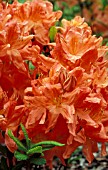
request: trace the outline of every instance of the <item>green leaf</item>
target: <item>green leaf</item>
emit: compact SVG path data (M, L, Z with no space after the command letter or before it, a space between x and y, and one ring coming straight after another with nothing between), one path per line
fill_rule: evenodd
M14 140L14 141L17 145L19 150L24 151L26 152L27 150L25 146L21 143L19 139L14 136L11 130L8 130L8 134L10 138Z
M73 12L76 13L77 13L81 11L81 9L79 5L76 5L72 7Z
M49 33L50 41L53 42L54 42L55 37L57 32L57 30L55 26L52 26L50 29Z
M30 70L34 70L35 68L35 66L31 63L33 62L29 61L29 68Z
M55 2L53 7L54 9L54 11L60 10L60 8L56 2Z
M65 6L63 7L68 8L68 4L66 2L62 2L62 6Z
M19 160L27 160L29 158L28 155L23 154L17 151L16 150L14 154L15 158L17 158Z
M29 154L27 155L37 153L42 153L42 147L41 146L38 146L34 147L30 149L25 153Z
M43 153L44 151L52 149L52 148L56 146L54 145L44 145L42 148Z
M24 124L20 124L22 130L24 134L26 140L27 148L30 149L30 140L28 136L27 132L24 126L22 125Z
M101 0L102 5L103 7L102 9L103 11L108 4L108 0Z
M43 158L32 158L30 161L30 163L37 165L41 165L46 164L46 160Z
M55 146L62 146L66 145L55 141L43 141L38 143L37 143L33 145L32 144L32 148L36 147L37 146L44 145L48 145L52 146L50 145Z
M26 2L26 0L18 0L18 2L22 3Z

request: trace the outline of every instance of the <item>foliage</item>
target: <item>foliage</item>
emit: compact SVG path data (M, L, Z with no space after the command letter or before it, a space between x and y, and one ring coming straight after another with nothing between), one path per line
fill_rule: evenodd
M15 167L13 164L10 166L9 167L10 169L15 170L21 169L23 167L30 169L34 166L33 165L39 166L47 163L46 162L45 158L43 158L44 154L43 152L46 152L44 151L49 150L56 146L63 146L65 145L58 142L52 141L44 141L34 144L33 144L29 138L26 130L22 123L20 125L22 130L25 137L26 143L26 145L23 144L19 139L14 136L11 130L8 130L8 134L11 139L16 143L18 150L17 149L14 153L14 157L16 158L16 163ZM4 158L3 155L1 159L1 164L0 166L1 170L6 170L8 169L8 165L5 157L6 157L7 155L8 149L7 151L4 145L4 148L1 144L0 149L4 156L5 153L5 156Z
M57 30L55 26L52 26L50 29L49 33L49 37L51 42L54 42L55 37L57 32Z
M64 18L68 20L70 20L80 13L81 11L81 9L79 5L77 4L71 7L69 7L69 6L66 2L62 1L64 2L61 2L61 6L60 8L59 4L58 5L56 1L55 0L54 7L54 11L60 10L61 9L63 12L62 18Z
M74 151L80 146L82 146L82 151L89 163L91 163L94 158L94 152L98 151L97 143L102 142L102 155L106 154L105 142L108 142L108 76L107 61L105 58L108 51L108 46L104 46L102 37L97 38L93 33L91 27L86 23L82 17L78 16L69 21L63 18L61 10L53 11L53 6L50 2L42 0L34 0L21 3L16 1L11 4L3 2L0 5L0 11L1 15L0 20L0 130L1 151L3 154L3 149L2 144L5 144L6 154L2 157L3 167L5 163L9 167L14 165L17 169L22 166L22 161L27 167L31 166L30 164L41 164L45 163L43 156L43 151L46 160L50 166L55 155L61 159L63 164L65 159L69 158ZM78 12L81 12L82 6L89 8L92 12L92 4L90 0L88 4L86 1L79 1L80 7L77 4L69 10L73 11L73 15ZM32 159L31 163L27 165L27 163ZM64 10L66 15L67 6ZM61 146L61 143L66 144ZM36 158L36 163L33 159ZM22 121L21 127L20 129L20 124Z
M103 11L106 7L107 5L108 7L108 0L101 0L102 5L102 9Z

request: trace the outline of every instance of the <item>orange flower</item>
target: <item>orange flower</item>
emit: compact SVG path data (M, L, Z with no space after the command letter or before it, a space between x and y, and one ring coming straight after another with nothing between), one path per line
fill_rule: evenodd
M49 43L49 31L50 27L54 25L57 20L61 17L62 13L61 11L53 12L53 7L51 3L47 1L39 0L41 1L35 0L31 2L27 2L21 5L18 5L18 7L16 3L16 8L12 9L13 17L14 19L19 21L22 25L26 25L24 27L24 33L31 32L32 32L36 35L35 36L36 41L37 41L43 45L45 45ZM13 5L14 7L14 4Z
M77 66L81 65L81 67L87 67L86 62L90 62L91 64L96 62L95 61L100 57L101 57L99 51L104 47L101 47L102 39L102 38L97 39L95 36L92 36L90 28L85 24L84 24L82 20L79 19L79 17L73 20L73 21L74 22L70 21L70 25L65 23L65 31L63 31L63 34L57 34L56 39L56 46L55 46L53 51L51 51L51 53L54 59L58 60L61 64L71 70L72 69ZM94 53L95 54L91 56L92 53ZM105 51L105 48L102 50ZM88 69L89 71L89 67L88 65ZM80 22L77 21L80 20ZM83 66L82 64L83 61Z
M91 28L87 26L89 25L85 22L83 21L86 19L79 17L81 16L77 16L70 21L66 20L67 19L62 19L63 28L67 29L67 28L71 27L69 28L74 27L76 27L81 28L86 30L86 29L90 31L91 31ZM66 30L65 29L65 31L66 31Z
M103 112L106 108L107 104L106 102L99 92L93 93L91 89L92 79L90 81L90 75L84 74L84 70L80 67L77 67L72 70L67 72L66 69L59 64L55 64L50 70L49 74L49 78L47 77L43 79L39 79L32 82L32 88L26 89L25 104L29 111L29 115L27 121L26 126L28 130L33 129L37 129L38 124L45 124L45 128L43 129L44 133L48 133L49 134L51 130L55 128L58 119L61 114L66 122L70 135L67 139L68 147L67 145L66 150L64 153L64 158L68 158L73 150L81 144L85 146L86 142L86 138L90 137L93 140L104 142L108 140L105 129L101 122L103 118ZM93 158L92 153L90 158L87 157L88 161L91 162ZM93 130L93 134L89 133L89 129ZM84 87L88 85L90 87ZM30 135L32 138L32 133ZM79 77L80 74L80 79Z
M44 140L54 140L67 144L59 149L56 146L50 153L46 151L45 155L47 159L51 161L54 154L59 155L63 162L63 158L68 158L71 154L78 146L82 145L84 154L90 163L94 158L93 153L97 151L97 142L102 142L102 153L105 154L105 144L108 140L108 79L107 62L104 58L105 54L108 49L106 46L102 46L102 39L101 37L97 39L92 33L91 29L84 21L84 19L79 16L70 21L63 20L62 23L63 27L57 27L57 32L54 43L50 43L49 36L49 30L61 16L61 11L53 12L53 7L50 2L41 0L39 1L36 0L22 4L15 2L11 5L5 6L4 9L0 6L1 15L0 22L0 95L0 127L2 131L5 131L5 142L8 148L13 152L16 148L15 143L10 140L7 134L8 129L11 129L15 135L19 137L19 139L23 139L22 131L18 128L21 121L25 126L29 135L33 142L38 142ZM46 57L46 46L48 54Z
M6 28L1 32L0 33L0 42L1 46L0 47L0 52L1 50L0 56L3 61L12 62L17 68L18 69L22 72L26 72L27 71L21 55L20 53L20 49L21 51L30 41L33 37L32 35L25 37L21 36L21 31L19 25L15 22L9 22Z
M26 125L27 129L36 129L37 123L45 125L44 132L49 134L51 130L55 128L58 119L60 115L62 115L67 125L69 131L69 135L67 138L67 145L63 155L64 158L68 158L73 151L80 145L83 145L83 150L86 157L90 163L93 159L93 152L97 151L96 149L92 149L97 142L103 142L108 141L107 130L104 126L102 122L103 118L105 117L104 113L107 108L107 103L106 98L104 93L101 93L101 88L106 88L108 84L107 83L107 79L106 62L103 58L107 49L106 47L101 47L101 38L97 39L96 37L91 35L91 31L89 27L78 17L69 23L65 23L65 27L62 29L61 33L57 34L56 39L56 44L54 48L51 52L53 58L48 58L40 54L40 59L43 64L49 69L49 75L44 78L39 77L37 81L32 81L32 88L27 89L25 99L24 101L26 106L29 110L29 114ZM91 148L90 151L90 156L85 149L87 146ZM91 146L89 145L88 138L91 138L92 143ZM79 24L77 20L80 20ZM91 131L88 130L91 129Z

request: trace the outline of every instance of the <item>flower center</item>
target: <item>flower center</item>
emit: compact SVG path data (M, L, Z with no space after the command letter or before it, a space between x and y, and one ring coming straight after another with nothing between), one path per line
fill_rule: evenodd
M54 104L54 105L58 106L61 105L62 101L62 97L61 96L54 98L53 102Z

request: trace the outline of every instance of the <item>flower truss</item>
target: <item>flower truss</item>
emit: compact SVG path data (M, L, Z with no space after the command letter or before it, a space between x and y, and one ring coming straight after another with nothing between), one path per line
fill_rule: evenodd
M1 143L5 142L9 150L13 152L16 148L15 144L8 135L8 129L11 129L15 135L21 139L23 139L23 133L19 126L22 121L33 143L45 140L54 140L65 144L65 146L59 148L57 146L50 151L45 152L46 159L50 162L55 154L57 156L62 160L67 159L76 148L81 145L83 146L83 152L87 160L91 162L94 157L93 153L98 151L97 143L102 142L102 154L106 154L105 142L108 142L108 78L107 61L105 60L105 56L108 49L106 46L102 46L102 38L97 38L93 35L90 27L84 21L84 19L78 16L70 21L63 19L61 22L61 27L55 25L62 15L62 11L53 12L53 7L50 2L41 0L34 0L34 1L21 4L16 1L12 4L0 4L0 125L1 133L5 131L5 140L0 133L0 137ZM56 31L53 42L50 40L52 27Z
M71 19L67 14L70 10L70 14L73 18L73 16L80 15L85 18L85 21L88 22L92 29L93 33L99 36L101 35L104 39L103 43L106 43L108 38L108 19L107 21L108 15L108 1L106 0L74 0L49 0L55 4L55 3L59 6L57 7L63 10L63 17ZM67 7L67 12L65 12L66 10Z

